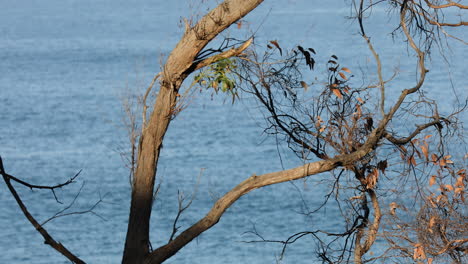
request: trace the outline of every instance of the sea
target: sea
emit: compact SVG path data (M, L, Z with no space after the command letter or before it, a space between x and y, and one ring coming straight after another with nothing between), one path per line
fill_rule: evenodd
M128 114L125 107L129 106L137 120L141 120L141 97L184 32L184 18L191 24L221 1L210 0L132 0L77 0L22 1L0 0L0 153L6 172L31 184L52 185L65 182L79 172L75 182L56 191L32 189L14 183L29 211L55 238L87 263L119 263L122 257L130 204L130 173L128 159L131 148L128 132ZM178 233L197 221L207 213L219 197L250 176L300 166L305 162L291 151L282 137L276 137L265 133L265 113L251 95L242 93L233 105L230 95L192 87L195 91L172 122L164 140L157 175L159 190L154 202L151 223L151 244L154 249L168 242L175 225ZM283 241L293 234L320 229L338 231L346 227L341 212L333 202L311 216L303 212L320 207L333 184L331 174L321 174L297 181L284 183L255 190L239 199L223 216L219 223L186 246L165 263L321 263L317 256L317 241L311 236L306 236L287 247L283 253L283 244L261 240ZM361 87L376 80L375 62L359 32L357 21L352 18L354 7L350 1L267 0L236 24L221 34L208 48L217 49L224 39L246 39L255 35L255 48L262 53L273 40L278 42L283 51L290 51L298 45L315 49L316 70L305 73L312 81L326 76L326 63L332 54L337 56L341 65L350 69L353 75L352 86ZM365 23L366 30L382 60L386 80L398 72L388 90L388 105L395 101L401 90L415 85L417 68L414 54L396 30L398 13L384 3L373 7ZM70 263L49 246L24 216L2 180L0 188L0 263L27 264ZM465 44L440 32L440 45L434 44L427 67L429 71L424 88L425 96L439 100L439 112L448 114L464 104L468 93L466 82L466 55L468 50ZM192 203L174 226L179 200ZM468 32L455 28L446 32L467 41ZM194 77L189 75L182 89L189 89ZM157 84L148 99L147 105L153 105ZM461 114L460 121L467 121L467 114ZM408 131L414 126L402 127Z

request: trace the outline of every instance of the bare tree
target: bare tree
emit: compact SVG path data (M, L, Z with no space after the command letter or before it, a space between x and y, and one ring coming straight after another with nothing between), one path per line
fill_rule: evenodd
M291 181L326 172L331 172L336 200L341 199L338 193L344 181L348 188L342 198L352 213L343 214L347 229L340 233L317 230L298 233L283 241L262 239L266 241L282 243L286 246L306 235L312 235L320 244L318 255L325 263L351 262L358 263L382 260L392 257L407 257L417 260L429 260L425 254L436 256L446 254L459 263L466 255L466 236L457 234L466 234L466 212L459 209L467 204L464 199L467 183L466 172L455 169L444 148L446 132L457 130L456 113L444 116L437 112L437 102L425 98L421 93L427 72L425 62L432 43L439 38L438 31L451 37L443 27L464 26L466 22L444 22L443 8L457 8L465 11L466 6L450 1L444 4L434 1L362 1L354 3L355 15L363 38L374 56L377 66L377 81L364 87L356 88L350 86L351 66L343 67L335 54L327 61L328 71L326 82L312 98L302 99L304 93L312 84L304 79L303 72L313 70L316 63L314 49L300 46L287 50L276 41L271 41L263 57L257 52L252 38L233 45L224 43L218 50L206 49L207 45L222 32L261 4L263 0L226 0L202 17L196 24L186 23L183 36L168 58L161 73L156 75L143 98L141 133L135 137L135 120L131 121L132 146L138 145L131 158L132 182L131 206L122 263L162 263L219 221L225 211L243 195L265 186ZM185 205L183 196L179 194L179 209L169 241L153 250L149 238L152 204L155 197L156 172L163 139L171 121L180 110L183 98L181 88L184 81L193 73L202 70L195 78L195 82L205 87L230 92L234 100L238 92L244 91L253 95L266 112L267 133L282 136L293 152L305 162L294 168L248 177L217 200L206 216L180 233L176 224L181 213L188 209L193 198ZM403 87L396 101L389 106L385 91L388 80L384 80L379 56L365 30L365 12L379 2L387 2L398 11L400 18L397 28L415 55L418 75L413 87ZM388 215L398 220L398 211L405 205L390 203L390 211L383 210L381 194L382 182L391 182L397 178L386 174L390 167L407 178L411 175L421 178L427 173L416 173L417 158L421 159L421 166L440 166L440 174L434 181L438 179L443 193L437 196L426 193L424 188L418 185L418 201L424 201L412 226L407 221L395 226L391 224L383 225L383 216ZM44 237L47 243L75 263L84 263L51 237L28 212L10 183L11 179L28 187L54 190L72 182L76 176L64 184L48 187L28 184L6 173L2 165L0 170L9 189L28 219ZM394 124L395 119L406 115L417 117L414 130L404 136ZM387 239L389 247L381 256L366 258L379 236ZM146 105L149 92L158 81L159 87L157 97L152 107ZM429 144L429 133L435 133L440 143L436 149ZM430 226L427 233L422 225ZM325 241L325 237L332 237L332 241ZM374 98L376 89L381 94ZM372 106L373 102L377 106L378 112ZM454 178L456 183L446 183ZM225 73L233 73L226 79ZM399 255L390 255L397 250ZM394 227L399 231L390 232Z

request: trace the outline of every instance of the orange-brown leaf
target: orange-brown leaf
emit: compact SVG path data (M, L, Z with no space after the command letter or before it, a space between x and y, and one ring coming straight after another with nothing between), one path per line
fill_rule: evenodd
M211 84L212 88L213 87L216 91L218 87L218 82L217 81L213 81Z
M429 161L429 157L428 148L426 145L422 145L421 148L421 149L426 160L427 161Z
M347 80L347 78L345 74L341 72L339 72L339 74L341 77L342 78L345 80Z
M433 227L436 221L436 220L435 216L431 216L428 227L429 229Z
M446 196L443 194L441 194L437 196L436 201L438 204L443 198L445 201Z
M436 175L432 175L429 181L429 185L431 186L435 184L436 182L437 175L436 177Z
M462 177L465 177L466 175L466 169L460 169L456 174Z
M279 51L281 56L282 56L282 48L281 50L280 46L276 40L273 40L269 42L274 45Z
M454 189L452 185L448 184L445 185L445 189L447 189L449 191L453 191Z
M358 104L356 104L356 108L357 112L356 111L357 117L357 119L360 119L362 115L362 113L361 106Z
M462 176L458 176L460 177L457 177L457 182L456 180L455 186L460 187L464 187L463 177Z
M331 89L334 94L339 98L342 99L343 97L343 95L342 95L340 90L335 88L333 88Z
M400 207L397 203L393 202L389 204L390 210L391 215L395 215L396 211L396 209Z
M413 257L414 260L425 259L426 259L425 253L423 247L420 243L419 243L415 244L415 245Z
M449 159L453 156L450 155L448 155L444 157L445 162L448 164L452 164L455 163L451 160Z
M351 73L350 69L348 68L344 67L340 70L347 72L347 73Z
M374 188L378 180L379 172L377 169L378 168L374 168L372 172L367 176L366 181L366 186L369 190L370 189Z
M439 165L442 166L446 166L447 164L445 159L443 157L441 160L440 158Z
M303 87L306 92L308 88L308 87L307 83L303 81L300 81L301 86Z
M404 153L406 154L407 153L407 149L403 146L400 146L400 148L403 152Z
M426 140L430 138L431 137L433 136L431 135L427 135L423 138Z

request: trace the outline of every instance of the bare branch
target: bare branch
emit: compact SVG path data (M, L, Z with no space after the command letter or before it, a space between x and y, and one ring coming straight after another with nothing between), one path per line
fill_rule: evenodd
M155 83L158 78L160 77L161 73L159 73L155 75L152 81L148 87L143 97L142 102L143 107L142 112L142 130L144 130L146 126L147 108L148 107L146 104L147 98Z
M194 71L200 69L204 67L212 64L223 59L224 59L241 55L243 51L249 47L253 40L253 38L251 38L246 41L240 46L239 47L230 49L219 54L214 55L194 64Z
M460 4L461 3L450 1L448 1L448 3L440 5L436 5L432 3L432 2L428 0L424 0L429 7L436 9L440 9L450 7L458 7L460 9L468 9L468 6Z
M68 180L66 182L51 186L45 185L39 185L31 184L15 177L6 173L7 172L2 171L2 173L3 173L12 180L31 189L43 189L52 190L64 187L65 186L74 182L74 180L78 177L82 170L79 170L75 175Z
M216 224L227 209L236 201L241 197L253 190L266 186L299 179L309 176L332 170L340 166L348 166L359 160L373 150L382 134L381 132L382 128L379 127L374 130L366 143L361 148L350 154L340 155L330 159L309 163L292 169L259 175L254 175L242 182L218 200L210 211L205 217L183 232L168 244L157 249L151 253L145 261L145 263L160 263L174 254L191 241L202 233Z
M85 262L72 253L64 246L60 243L54 240L52 236L48 233L46 229L43 228L29 212L27 208L22 201L20 197L11 183L12 176L6 173L4 169L1 157L0 158L0 174L2 175L5 182L9 190L13 196L21 210L25 216L28 220L43 237L45 241L43 242L49 245L64 256L74 263L80 264L84 264ZM44 189L51 189L49 188L41 188Z
M429 127L434 126L439 124L439 126L441 122L440 120L436 120L422 125L417 125L415 130L408 136L403 138L396 138L389 133L385 133L385 138L387 139L394 144L398 145L402 145L406 144L412 140L412 139L418 135L424 130Z
M105 219L94 211L94 210L99 204L103 202L103 200L106 195L103 197L100 196L99 200L93 204L90 208L82 211L66 212L69 209L73 206L80 194L85 184L84 181L78 192L75 196L71 203L64 208L56 213L51 217L44 221L41 225L42 226L43 226L49 222L58 218L66 216L75 215L87 214L89 213L94 215L98 217L102 220L105 221Z

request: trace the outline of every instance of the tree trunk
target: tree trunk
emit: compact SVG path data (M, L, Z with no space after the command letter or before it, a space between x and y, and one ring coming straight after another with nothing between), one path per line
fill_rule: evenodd
M140 144L137 167L133 183L130 212L127 235L124 251L123 263L143 263L144 258L149 254L149 224L151 213L153 197L153 190L157 165L163 138L168 127L172 115L171 111L175 105L176 91L167 87L161 87L154 110L147 128L146 128L141 137Z
M186 25L186 30L180 41L170 55L164 67L160 89L149 122L142 132L139 144L138 162L133 181L130 214L122 264L141 264L149 254L149 230L153 196L153 191L158 160L163 139L173 115L173 110L176 104L177 94L182 83L187 76L206 62L211 61L206 59L201 62L194 62L197 56L210 41L225 29L247 14L260 4L264 0L226 0L207 14L194 26Z

